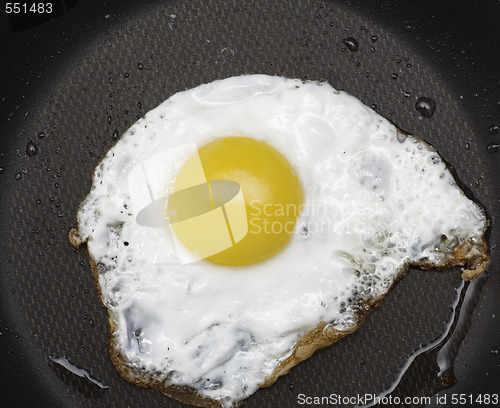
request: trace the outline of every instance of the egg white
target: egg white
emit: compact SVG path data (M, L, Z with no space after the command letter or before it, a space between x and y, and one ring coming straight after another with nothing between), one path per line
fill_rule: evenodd
M404 136L388 121L347 93L335 90L329 84L258 75L248 75L217 81L174 95L132 126L108 153L96 169L91 190L78 211L78 240L87 242L90 255L98 266L102 300L116 323L112 341L131 366L167 384L192 386L200 395L215 400L228 407L254 393L280 362L290 355L299 338L323 321L340 331L347 331L356 326L360 303L382 298L410 264L440 265L459 241L481 239L487 224L483 211L460 190L440 157L429 145L411 136ZM143 187L130 183L129 176L133 167L162 152L190 143L200 147L217 138L227 136L244 136L267 142L289 160L303 187L304 203L292 240L279 254L264 262L245 267L226 267L203 261L180 266L167 225L153 228L138 225L134 219L141 208L134 208L134 194ZM173 160L169 169L158 176L158 182L170 185L183 160Z

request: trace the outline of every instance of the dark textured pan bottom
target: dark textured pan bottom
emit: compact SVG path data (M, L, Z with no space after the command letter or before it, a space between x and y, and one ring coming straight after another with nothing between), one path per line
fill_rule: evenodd
M443 378L446 386L457 384L443 394L493 392L499 376L499 279L496 224L499 210L499 153L487 153L487 144L500 141L493 125L500 125L499 93L497 85L498 66L488 58L487 44L499 44L499 34L491 29L499 4L474 2L448 8L430 1L400 5L362 1L345 2L287 1L194 1L110 1L104 6L81 0L63 16L37 27L12 33L8 23L2 26L0 105L0 226L2 231L0 294L0 399L16 406L97 407L182 406L155 391L142 389L125 382L115 371L107 351L108 327L106 312L100 305L84 248L73 250L66 236L75 223L76 208L90 187L90 172L119 135L141 116L176 92L220 78L247 73L262 73L307 79L325 79L338 89L346 90L405 130L429 141L452 166L466 192L483 205L493 223L488 237L493 265L460 315L466 320L453 343L454 369ZM307 397L352 397L383 392L397 380L402 367L414 351L438 338L446 328L461 279L459 269L438 272L411 270L357 332L304 362L270 388L259 391L246 402L246 407L286 407L306 405ZM437 375L437 348L414 360L393 396L433 396L443 384ZM110 388L103 389L49 359L62 356ZM414 106L420 97L430 98L437 104L434 114L425 119Z

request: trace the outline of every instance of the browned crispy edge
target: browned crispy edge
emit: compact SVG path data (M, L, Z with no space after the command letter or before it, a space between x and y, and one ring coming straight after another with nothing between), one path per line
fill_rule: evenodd
M352 329L344 331L337 330L324 321L320 322L315 328L300 338L291 355L281 362L259 387L267 387L271 385L281 376L286 374L296 365L310 357L317 351L331 345L342 338L357 330L368 314L379 306L389 291L385 295L377 299L361 304L356 316L356 323ZM150 378L147 374L128 364L126 359L120 351L114 334L117 328L115 318L107 307L110 330L109 352L112 360L120 375L129 382L141 387L156 389L170 397L182 402L200 407L211 408L219 408L223 405L215 400L203 397L193 388L185 386L167 385L162 381ZM438 265L425 263L406 265L403 271L399 274L398 279L402 278L410 266L415 266L425 269L445 269L456 266L461 266L465 268L461 278L470 282L483 273L488 267L490 262L487 256L487 245L484 238L477 242L469 241L460 243L444 262ZM89 253L89 260L100 300L102 301L97 265ZM75 247L79 246L78 232L73 228L69 234L70 241Z
M277 366L271 375L269 375L261 386L265 387L274 383L279 376L287 374L295 365L308 358L317 351L332 344L356 330L364 320L369 313L377 308L388 294L390 290L388 290L385 295L368 303L362 304L356 316L356 323L352 329L347 331L339 331L329 325L325 322L320 322L317 327L303 336L299 341L291 355ZM463 266L465 268L461 276L465 281L472 281L486 271L490 263L487 253L487 245L484 239L478 242L473 242L469 241L461 243L442 264L437 265L428 263L412 264L408 264L400 274L398 280L404 276L410 266L414 266L424 269L437 269L441 270L457 266ZM392 288L397 282L396 280L391 287Z
M425 270L432 269L442 270L458 266L464 267L464 270L461 275L462 279L466 281L473 281L485 271L487 270L490 264L490 261L487 255L487 244L484 238L481 238L481 240L476 242L468 241L463 242L458 245L450 256L441 264L437 265L433 264L419 263L413 265Z
M117 329L115 317L111 311L106 307L108 313L109 329L109 338L108 347L111 359L117 370L122 377L129 382L137 386L145 388L154 388L172 398L184 403L199 407L210 408L221 408L224 406L219 402L212 399L203 397L193 388L185 386L167 385L163 382L155 379L151 379L148 375L137 368L127 364L127 358L120 352L115 335ZM105 307L99 283L99 274L97 264L88 252L89 262L102 306ZM71 244L76 248L80 246L80 241L77 229L71 229L69 233L69 239Z

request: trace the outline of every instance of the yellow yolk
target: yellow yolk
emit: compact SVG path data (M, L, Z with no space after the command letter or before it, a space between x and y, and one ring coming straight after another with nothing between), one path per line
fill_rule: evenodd
M267 259L279 252L287 243L293 234L295 223L303 201L301 186L288 161L277 151L265 143L245 137L224 137L216 140L198 149L198 153L208 185L214 180L227 180L237 183L241 189L243 198L241 202L246 212L247 231L240 240L236 241L233 237L237 231L233 230L230 234L231 240L224 250L205 258L208 261L224 265L250 265ZM168 212L172 214L180 214L193 205L193 195L183 194L168 204ZM174 191L188 179L192 177L197 161L189 160L176 176ZM196 251L203 236L203 227L200 223L198 236L180 234L179 238L188 249ZM225 206L226 227L231 231L231 227L241 229L237 224L228 219L229 206ZM213 191L208 188L213 209L217 197L212 197Z

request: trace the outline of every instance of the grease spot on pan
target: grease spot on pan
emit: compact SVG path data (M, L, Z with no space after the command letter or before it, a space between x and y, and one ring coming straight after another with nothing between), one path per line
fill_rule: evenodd
M424 391L426 395L435 395L444 389L452 387L456 382L454 371L454 360L460 345L469 329L474 308L479 298L481 288L488 276L483 274L472 282L461 281L456 290L456 295L451 307L451 314L441 335L433 341L421 346L410 355L395 380L390 387L365 404L356 407L370 407L388 400L393 400L404 397L411 388L415 396L420 392ZM419 382L415 382L415 378L421 378ZM430 359L432 364L426 364ZM426 371L423 376L422 370Z
M60 356L56 357L49 356L50 361L53 363L52 367L58 376L67 384L78 391L88 396L97 396L100 391L105 389L109 389L109 387L91 376L87 371L74 365L65 357ZM91 387L90 384L94 384Z

